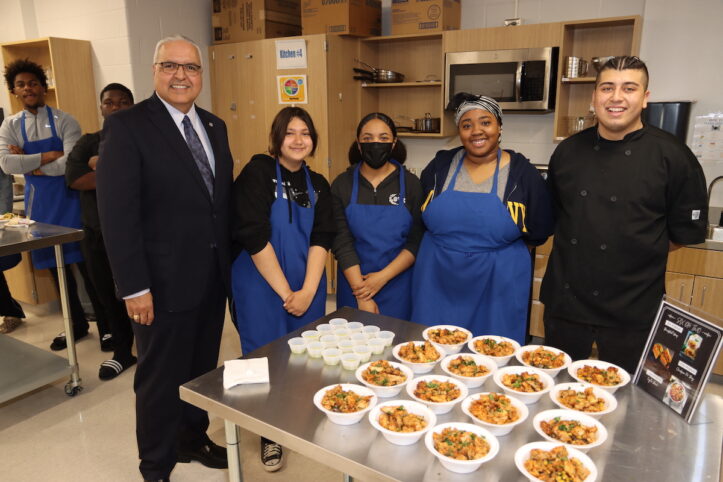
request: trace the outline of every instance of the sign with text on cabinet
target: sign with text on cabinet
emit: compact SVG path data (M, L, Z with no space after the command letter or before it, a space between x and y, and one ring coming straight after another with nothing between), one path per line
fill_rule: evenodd
M276 65L277 70L292 69L303 69L307 68L307 60L306 41L303 39L294 39L290 40L275 40L276 58Z

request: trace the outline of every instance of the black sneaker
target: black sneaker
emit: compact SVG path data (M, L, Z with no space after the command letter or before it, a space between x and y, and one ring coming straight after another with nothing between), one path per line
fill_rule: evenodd
M261 440L261 461L265 470L268 472L273 472L282 468L283 463L283 452L282 447L278 444L262 437Z
M112 334L108 333L102 335L100 342L101 351L106 352L110 352L114 350L114 346Z
M54 338L50 346L50 350L57 351L62 350L67 348L67 343L66 339L65 332L61 332L59 335ZM77 333L74 332L74 338L76 342L88 335L88 329L83 332Z

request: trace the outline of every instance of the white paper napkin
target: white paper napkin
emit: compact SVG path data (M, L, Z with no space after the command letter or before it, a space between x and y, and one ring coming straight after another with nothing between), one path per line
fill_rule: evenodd
M268 359L266 356L262 358L229 360L224 362L223 385L225 390L240 384L269 383Z

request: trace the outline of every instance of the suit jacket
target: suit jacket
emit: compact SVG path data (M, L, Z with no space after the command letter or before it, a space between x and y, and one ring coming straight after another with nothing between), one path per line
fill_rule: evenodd
M230 287L230 196L233 163L224 122L209 112L195 107L205 127L215 158L215 177L214 198L210 196L188 146L161 100L155 95L129 109L112 114L105 120L97 170L97 193L101 227L118 292L121 298L150 287L155 308L167 311L182 311L195 308L200 304L213 262L217 259L226 287Z

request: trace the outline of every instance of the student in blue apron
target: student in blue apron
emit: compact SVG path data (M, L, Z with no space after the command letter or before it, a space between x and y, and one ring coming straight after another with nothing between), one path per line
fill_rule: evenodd
M34 221L81 229L79 193L66 188L64 176L67 156L80 136L80 126L72 116L45 104L47 78L41 66L29 60L18 60L5 67L5 78L11 93L22 103L24 110L5 119L0 129L0 169L9 174L23 174L25 178L25 213ZM71 270L67 270L68 292L75 339L84 338L88 332L88 323L78 295L76 281ZM57 272L54 248L45 248L31 252L33 266L37 269L49 268L57 283ZM84 280L88 280L78 242L63 245L64 260L67 265L77 263ZM60 333L49 347L53 350L60 350L66 347L65 333ZM87 291L95 308L98 304L90 283L86 282ZM101 337L109 332L101 319L99 329ZM105 350L112 349L112 343L100 346Z
M524 344L526 339L527 317L532 277L532 261L528 246L542 245L552 232L554 225L552 201L546 185L536 168L521 154L500 148L502 125L502 112L496 101L488 97L457 93L451 106L455 108L455 120L462 146L451 150L440 151L424 170L421 179L425 197L422 216L426 229L414 269L412 290L413 304L412 321L429 325L448 323L465 327L477 335L489 334L505 336Z
M317 144L317 134L310 116L305 110L297 107L286 107L277 114L271 125L269 155L261 154L254 155L235 181L233 189L234 216L233 237L237 250L242 249L232 265L232 287L236 323L245 355L262 346L325 315L326 289L325 264L334 234L329 184L321 175L310 170L304 159L314 154ZM266 471L275 471L281 467L282 453L280 445L262 438L261 459Z
M384 113L370 113L362 119L357 128L357 137L349 151L350 167L332 182L332 202L337 233L334 241L333 250L338 263L337 307L349 306L371 312L408 320L411 314L411 271L423 233L421 218L422 189L418 178L402 166L406 159L406 148L398 138L394 122Z

